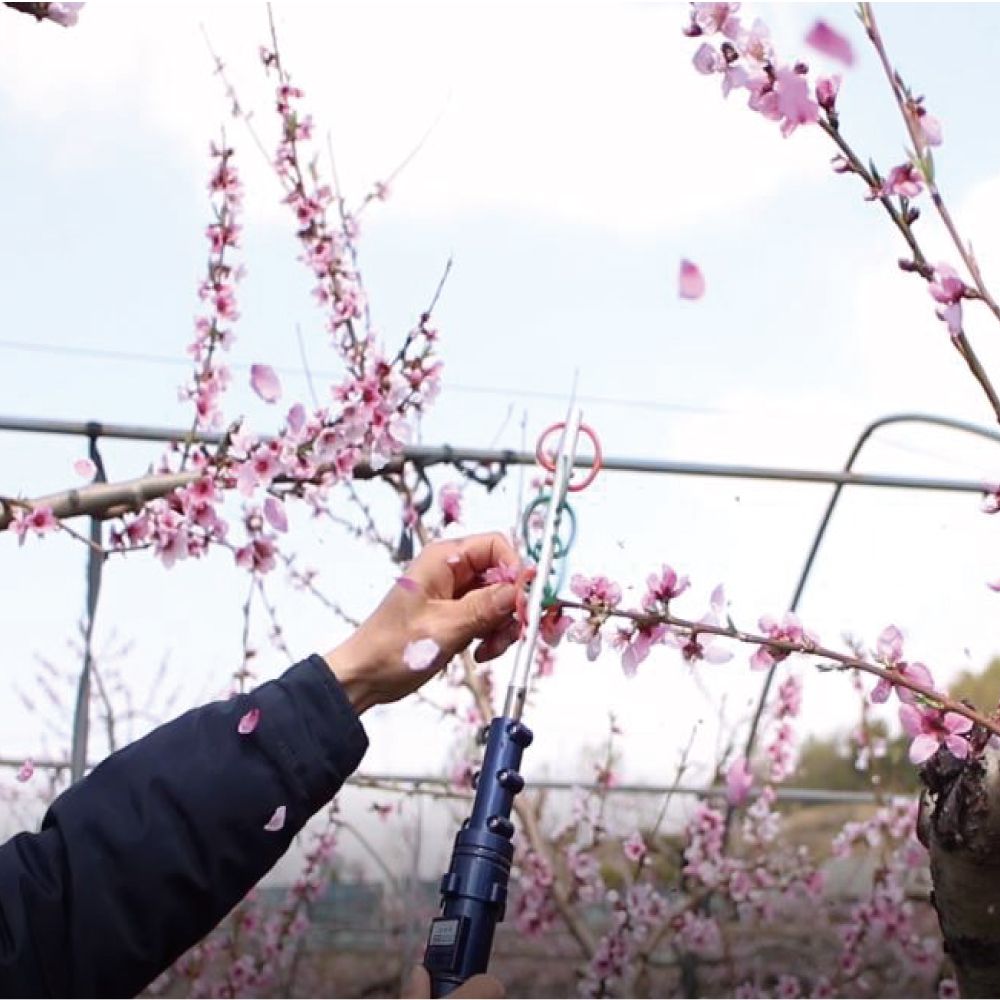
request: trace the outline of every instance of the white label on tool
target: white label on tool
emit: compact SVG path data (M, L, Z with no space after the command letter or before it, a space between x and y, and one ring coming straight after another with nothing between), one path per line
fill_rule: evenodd
M457 938L459 923L458 919L449 919L447 920L437 920L432 923L429 939L429 946L433 947L440 946L453 946Z

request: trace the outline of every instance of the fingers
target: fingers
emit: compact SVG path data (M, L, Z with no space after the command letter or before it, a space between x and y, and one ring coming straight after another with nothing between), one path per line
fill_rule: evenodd
M424 587L431 596L445 598L460 597L479 584L483 573L489 568L505 565L517 568L520 563L519 556L508 538L499 532L471 536L453 541L434 543L426 547L408 569L406 576Z
M422 1000L422 998L430 998L431 994L431 987L429 975L427 971L422 965L418 965L412 971L406 989L402 995L403 998L410 998L410 1000Z
M522 625L518 620L511 618L508 622L486 637L479 645L474 654L474 659L478 662L483 663L498 658L513 644L520 638Z
M505 629L510 622L515 603L515 587L510 584L496 584L472 590L459 600L438 602L434 611L439 622L438 630L434 633L443 649L451 656L466 647L474 638L487 639L495 632Z
M504 986L500 981L490 975L476 975L465 981L451 996L458 998L481 998L481 1000L502 1000L506 995Z
M504 986L494 977L487 975L476 975L467 980L454 992L450 996L457 998L480 998L480 1000L501 1000L506 996ZM429 974L423 966L417 966L413 970L403 997L413 1000L422 1000L431 996L431 986Z

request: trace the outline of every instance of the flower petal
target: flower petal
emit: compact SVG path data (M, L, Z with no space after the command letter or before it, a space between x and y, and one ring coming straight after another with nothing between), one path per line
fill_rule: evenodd
M846 38L822 20L817 20L805 37L806 43L821 53L848 66L854 65L854 56L852 46Z
M273 497L268 497L264 502L263 509L264 517L275 530L281 532L287 532L288 528L288 521L284 506L282 502Z
M959 759L965 759L968 755L969 749L969 745L966 739L958 735L950 735L945 737L945 744L954 756Z
M16 780L21 783L27 782L34 775L34 762L29 758L23 762L16 775Z
M240 718L237 728L237 732L241 735L247 735L253 732L257 727L260 717L260 709L254 706Z
M424 671L431 667L440 652L440 645L431 638L422 638L407 644L403 652L403 662L410 669L416 672Z
M705 289L705 280L698 266L689 260L683 259L680 264L679 281L679 294L681 298L695 300L699 299L703 296Z
M281 395L281 385L280 380L271 366L255 364L251 367L251 386L257 395L267 403L274 403Z
M939 745L937 740L934 736L927 734L922 734L915 737L909 751L909 758L912 763L916 765L922 764L937 752Z
M84 479L93 479L97 471L95 463L90 458L81 458L74 462L73 467L75 472Z
M282 805L277 808L268 821L264 826L264 830L270 832L276 832L282 830L286 821L286 806Z

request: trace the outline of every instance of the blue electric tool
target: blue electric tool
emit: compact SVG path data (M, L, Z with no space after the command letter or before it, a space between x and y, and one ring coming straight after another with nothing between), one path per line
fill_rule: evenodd
M446 997L470 976L487 971L496 925L504 918L510 872L514 854L511 813L515 797L525 785L519 770L523 753L534 737L521 720L543 609L543 601L554 596L548 583L554 560L569 547L561 542L559 532L562 516L570 509L566 503L567 490L577 490L590 483L600 464L600 450L594 433L582 423L580 411L571 403L554 459L543 450L545 438L560 425L550 429L538 444L538 459L552 476L547 505L541 542L529 549L537 564L524 615L524 629L516 654L502 714L492 720L480 735L486 749L481 770L474 780L475 796L472 812L456 836L450 865L441 882L441 913L431 924L423 963L430 973L433 997ZM570 486L580 430L594 442L595 451L591 471L582 483ZM540 513L539 500L529 508Z

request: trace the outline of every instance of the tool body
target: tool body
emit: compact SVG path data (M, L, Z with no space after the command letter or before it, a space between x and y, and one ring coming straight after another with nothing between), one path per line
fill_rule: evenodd
M537 561L526 605L518 603L523 626L502 715L495 717L480 735L485 747L482 767L473 780L475 795L472 812L456 836L449 868L441 880L441 913L431 923L423 962L431 977L432 997L447 996L469 977L487 970L497 923L504 919L510 873L514 855L512 813L515 796L525 787L520 768L524 750L532 743L533 735L521 719L545 599L555 597L549 583L554 557L564 556L569 544L560 542L559 531L563 514L569 509L565 502L567 491L588 485L600 464L600 450L592 430L582 426L580 412L571 404L565 423L550 429L539 442L538 460L553 477L549 494L538 499L529 510L546 507L545 520L540 542L528 550ZM579 487L570 486L580 429L593 440L595 449L592 471ZM562 433L557 454L552 459L542 450L546 435L561 428Z

